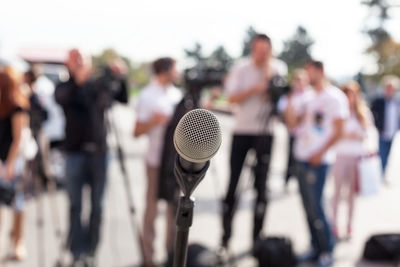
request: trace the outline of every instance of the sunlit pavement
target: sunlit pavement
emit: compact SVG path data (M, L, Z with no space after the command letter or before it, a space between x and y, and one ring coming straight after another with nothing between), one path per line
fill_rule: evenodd
M398 142L395 142L389 165L387 184L383 186L379 195L375 196L358 198L354 217L353 238L349 241L338 243L335 250L336 266L386 266L382 264L374 265L359 261L366 240L371 234L386 232L400 232L400 210L398 206L400 198L399 165ZM19 263L4 260L7 251L10 221L10 211L2 210L0 254L3 260L1 266L20 267L43 267L54 266L60 255L60 243L55 234L57 224L53 220L55 212L50 203L56 203L58 207L57 212L61 222L61 228L65 237L67 222L67 200L64 192L58 192L55 200L46 195L42 199L42 205L38 206L38 202L33 200L27 202L26 213L25 241L28 253L26 260ZM114 150L115 139L112 134L109 139L111 145L109 177L105 203L102 241L98 253L98 267L125 267L138 265L140 258L137 238L131 227L123 181ZM300 253L308 249L309 236L301 203L297 189L297 182L292 179L286 192L283 187L283 172L286 160L286 142L287 134L282 126L277 126L272 166L269 177L270 199L263 234L291 237L296 252ZM220 201L226 189L228 176L227 170L231 138L232 118L226 115L218 115L223 131L223 145L213 160L207 175L194 194L196 201L193 225L190 230L190 241L200 243L214 249L218 247L221 234ZM136 218L141 224L144 206L146 180L144 174L143 156L146 148L146 138L134 139L131 134L135 117L133 105L129 107L116 106L112 114L118 127L126 158L136 211ZM240 194L240 204L234 220L234 228L231 246L231 255L237 255L249 250L251 245L250 239L252 227L252 208L253 196L249 166L252 162L251 155L247 159L248 164L242 174L239 188ZM164 246L165 234L164 205L160 203L160 211L157 221L156 260L161 263L165 260ZM237 262L237 266L256 266L256 261L249 255ZM327 206L329 207L333 186L329 178L325 193ZM38 232L37 217L43 213L44 233ZM343 229L347 210L343 207L340 212ZM69 257L65 257L65 263L69 262ZM38 207L43 209L42 213Z

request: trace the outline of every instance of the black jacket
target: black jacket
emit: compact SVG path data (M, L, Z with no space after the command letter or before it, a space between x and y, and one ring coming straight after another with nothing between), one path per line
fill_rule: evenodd
M371 106L371 110L373 114L376 127L378 130L380 134L382 134L385 128L385 117L386 101L384 97L382 95L381 97L377 97L376 99L372 101ZM399 118L398 117L400 123L400 116Z
M105 153L107 149L106 140L107 130L105 118L105 111L111 104L114 99L126 104L128 100L126 82L120 79L118 88L110 89L105 79L95 79L88 81L84 86L78 86L72 76L68 81L60 84L56 87L55 96L56 100L63 108L66 119L66 136L63 145L63 149L69 152L82 152Z

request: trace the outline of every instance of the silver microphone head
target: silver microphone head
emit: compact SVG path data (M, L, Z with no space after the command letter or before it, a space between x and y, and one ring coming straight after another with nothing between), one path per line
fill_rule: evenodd
M182 117L177 126L174 133L174 145L177 152L182 158L188 161L197 163L206 162L214 156L220 147L222 139L220 126L218 121L214 114L204 109L196 109L189 112Z

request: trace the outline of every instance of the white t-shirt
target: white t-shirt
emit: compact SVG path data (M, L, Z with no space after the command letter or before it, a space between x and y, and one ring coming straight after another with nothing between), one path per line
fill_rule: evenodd
M48 112L48 119L44 122L43 129L44 132L50 141L56 140L60 140L64 139L65 135L65 116L63 111L61 107L55 100L54 92L55 90L54 84L46 76L42 75L37 80L34 85L34 90L39 96L44 106Z
M166 88L162 87L157 81L153 81L147 87L143 88L139 96L137 108L137 120L141 122L147 122L152 119L154 113L161 113L172 117L175 107L182 98L182 92L177 88L173 86L170 86ZM160 165L161 156L164 140L164 136L167 125L158 125L153 128L147 133L149 140L148 150L146 156L146 163L153 167L159 167Z
M259 135L260 133L264 133L268 131L267 119L271 110L271 105L262 97L254 95L237 105L239 107L234 111L235 117L234 134L251 135ZM255 66L253 62L250 58L245 58L235 64L229 74L225 86L228 96L248 90L262 82L264 75L263 70ZM279 72L282 67L278 68L274 66L281 63L281 61L271 60L271 66L276 74L283 75L287 74Z
M303 119L297 130L294 150L294 154L297 160L302 161L307 161L324 146L329 140L331 138L334 131L334 121L337 119L346 119L349 115L349 110L347 98L339 88L329 85L318 93L313 89L306 104L306 111ZM335 158L334 149L330 148L323 156L322 162L328 164L333 162Z
M358 156L363 155L365 152L364 140L349 139L343 138L337 143L335 149L337 154L343 155ZM352 113L350 117L345 121L343 131L344 135L351 133L356 133L362 136L367 137L367 132L365 128L361 124L356 115Z

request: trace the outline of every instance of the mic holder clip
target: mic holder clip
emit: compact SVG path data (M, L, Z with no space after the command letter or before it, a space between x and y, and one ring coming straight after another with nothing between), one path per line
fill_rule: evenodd
M202 181L210 165L210 161L208 160L205 165L200 171L194 172L189 172L184 169L181 164L178 155L175 162L174 173L178 183L183 193L186 198L190 198L191 195L200 182Z

